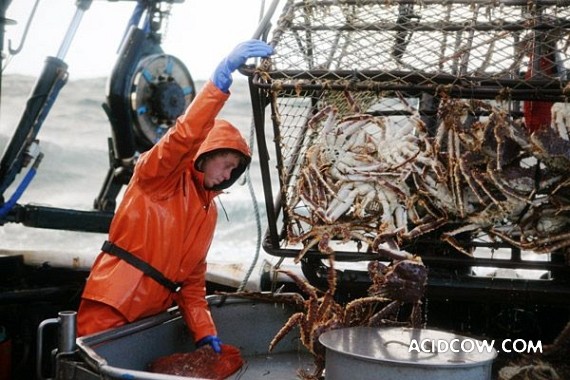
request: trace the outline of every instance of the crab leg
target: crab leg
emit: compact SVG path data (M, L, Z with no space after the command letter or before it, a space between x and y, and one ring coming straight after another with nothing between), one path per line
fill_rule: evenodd
M271 341L269 345L269 351L271 352L274 348L283 338L285 336L297 325L298 325L304 316L302 312L293 314L286 323L278 332Z

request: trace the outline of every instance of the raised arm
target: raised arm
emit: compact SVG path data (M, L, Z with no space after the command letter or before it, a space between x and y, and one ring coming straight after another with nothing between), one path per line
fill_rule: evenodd
M178 118L174 127L169 130L165 136L152 148L141 156L138 164L139 178L144 180L150 178L165 177L176 171L185 167L193 160L200 146L213 126L216 117L225 103L229 96L229 89L232 83L232 73L250 58L255 57L265 57L273 53L273 48L264 42L257 40L249 40L236 46L229 55L220 62L209 81L207 82L187 109L185 113Z

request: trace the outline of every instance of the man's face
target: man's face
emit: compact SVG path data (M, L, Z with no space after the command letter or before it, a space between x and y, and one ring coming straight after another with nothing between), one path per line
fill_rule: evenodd
M229 153L215 155L205 160L203 167L204 177L204 184L206 189L210 189L215 186L229 179L233 170L238 167L240 161L240 157L237 153L227 152Z

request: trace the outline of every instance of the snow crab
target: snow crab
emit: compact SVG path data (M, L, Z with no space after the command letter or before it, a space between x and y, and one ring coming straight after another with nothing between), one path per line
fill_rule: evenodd
M405 195L398 192L396 183L391 187L386 184L394 182L384 180L383 176L393 176L389 173L417 154L417 145L413 136L404 131L389 137L385 119L366 114L356 114L337 120L337 110L331 106L326 106L308 121L308 126L319 135L306 152L306 157L298 185L299 194L312 196L303 199L311 210L317 214L322 223L332 224L344 215L350 214L357 218L363 218L379 210L377 203L382 202L384 206L398 203L397 197ZM390 153L383 155L379 153L384 143L389 148L391 140L396 141L403 137L407 144L405 149L391 149ZM389 209L383 211L384 219L388 219ZM381 181L387 186L381 187L376 184ZM321 187L323 192L314 192ZM323 126L319 129L320 124L324 120ZM400 156L396 156L395 152L400 152Z
M415 130L423 125L411 123L397 128L385 118L359 113L337 119L338 110L331 106L326 106L309 120L308 125L317 137L306 150L304 162L300 169L295 189L287 207L289 238L292 243L303 242L304 246L297 258L297 262L315 244L321 252L329 254L333 252L328 242L336 237L345 242L352 239L370 244L381 231L407 230L407 219L405 203L410 194L405 183L410 171L414 170L413 161L425 161L426 157L421 151L422 146ZM299 212L301 203L304 207L305 213ZM410 257L397 256L397 260Z

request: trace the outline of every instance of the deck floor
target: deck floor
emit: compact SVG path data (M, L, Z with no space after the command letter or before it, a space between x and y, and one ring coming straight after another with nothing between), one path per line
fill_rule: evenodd
M313 371L313 356L307 353L292 352L285 353L244 357L245 364L239 371L227 379L229 380L250 380L261 379L290 380L298 379L297 372L301 368L309 371Z

